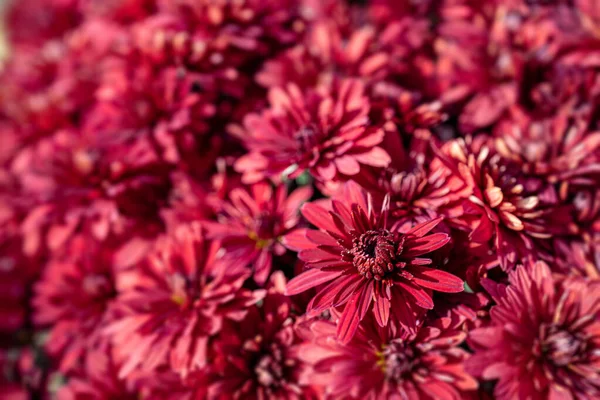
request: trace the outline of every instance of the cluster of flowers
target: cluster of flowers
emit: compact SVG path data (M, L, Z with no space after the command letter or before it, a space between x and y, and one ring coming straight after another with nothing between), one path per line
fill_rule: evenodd
M9 399L101 400L106 399L211 399L404 399L411 400L506 399L599 399L600 393L600 6L596 0L143 0L28 0L14 2L5 15L10 51L0 74L0 390Z

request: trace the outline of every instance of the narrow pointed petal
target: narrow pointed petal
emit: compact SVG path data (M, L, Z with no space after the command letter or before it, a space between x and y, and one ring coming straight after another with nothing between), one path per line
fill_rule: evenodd
M411 269L411 273L413 276L413 282L420 286L439 291L441 292L454 293L462 292L464 289L464 284L461 279L447 272L432 268L431 268L421 266L416 268Z
M372 295L373 287L371 283L367 283L361 288L360 288L346 305L339 321L338 320L337 335L338 339L343 344L347 344L353 337L358 327L360 321L365 315L369 307L372 300Z
M383 327L387 326L390 314L390 300L381 294L380 296L376 297L373 307L373 311L377 322L379 326Z
M327 282L338 277L343 271L322 271L318 269L310 269L297 276L288 283L285 293L288 296L294 295L305 291L311 288Z
M411 234L417 237L421 237L427 234L428 233L438 225L443 219L443 217L437 217L439 218L432 219L432 220L415 226L410 230L406 234Z
M442 247L446 244L451 240L450 236L444 233L437 233L418 238L409 240L406 241L405 245L407 249L406 251L402 253L402 257L409 258L416 257L421 255L427 253L434 251Z

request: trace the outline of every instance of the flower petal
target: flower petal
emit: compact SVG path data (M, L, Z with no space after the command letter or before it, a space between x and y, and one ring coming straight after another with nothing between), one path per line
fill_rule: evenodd
M383 295L381 295L376 297L373 307L373 310L377 323L382 327L386 327L389 319L390 311L390 300Z
M322 271L318 269L310 269L302 273L291 280L287 285L285 293L288 296L294 295L305 291L311 288L327 282L339 276L343 271Z
M302 215L312 224L317 227L335 233L340 236L345 236L346 233L340 232L332 220L327 210L321 206L314 203L305 203L301 208Z
M337 336L339 341L343 344L347 344L353 337L358 327L359 323L364 317L369 307L372 300L373 286L372 282L367 282L363 287L359 288L350 301L346 305L337 326Z
M439 291L441 292L454 293L462 292L464 289L464 284L461 279L447 272L440 270L421 266L416 268L412 268L410 272L413 276L413 282L420 286Z
M451 240L450 236L444 233L437 233L414 239L410 239L406 241L404 245L407 250L401 254L403 258L410 258L419 256L423 254L431 252L438 249L442 247L446 244Z
M443 219L443 217L438 217L427 222L416 225L411 229L407 232L407 234L411 234L417 237L422 237L425 235L437 226Z
M298 252L307 249L315 248L317 246L307 238L307 233L308 229L297 229L287 234L282 238L282 242L284 246L291 250Z
M426 291L420 287L415 285L410 282L402 280L395 283L403 289L403 294L410 296L414 301L415 304L422 308L429 309L433 309L434 304L432 299L430 295Z

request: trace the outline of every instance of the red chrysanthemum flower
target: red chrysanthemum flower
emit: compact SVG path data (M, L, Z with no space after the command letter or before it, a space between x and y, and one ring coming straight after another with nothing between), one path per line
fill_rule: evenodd
M85 121L85 128L92 132L112 132L123 138L144 137L154 145L162 159L204 178L218 154L220 139L209 134L211 118L215 117L218 91L213 73L198 68L190 39L190 32L182 21L167 15L160 15L143 21L131 27L124 42L118 52L105 60L97 102Z
M502 158L489 144L488 137L480 135L475 138L458 139L447 143L442 150L446 163L460 175L473 191L464 204L465 215L463 219L475 218L470 238L473 242L484 243L493 238L501 265L505 269L509 269L521 260L531 256L551 258L552 252L550 238L554 235L565 235L575 230L571 220L570 205L560 205L556 188L544 180L524 176L519 170L518 166Z
M81 370L70 376L66 385L62 386L56 394L56 398L60 400L77 400L82 399L97 400L114 399L131 400L140 399L140 394L132 379L130 382L118 378L118 365L115 365L110 353L110 349L106 347L94 349L88 352L83 360Z
M30 144L32 139L40 138L55 132L59 129L66 129L78 126L89 108L94 103L94 95L105 59L110 53L115 43L122 34L120 27L107 21L91 20L81 25L62 40L48 41L42 46L12 52L0 75L0 103L2 107L2 113L19 132L21 141L25 144Z
M10 3L5 17L9 39L14 45L21 46L40 46L45 41L61 36L81 23L81 16L77 7L79 0L30 0L32 1Z
M563 185L570 190L563 191L566 201L573 204L574 221L578 229L578 235L564 238L556 238L554 245L557 253L553 265L553 270L568 275L576 274L594 279L600 278L600 191L594 186L589 187L587 183L583 186L573 185Z
M217 205L217 222L207 222L207 237L220 240L225 252L225 258L234 265L243 265L253 268L255 281L261 286L265 283L271 271L274 257L283 255L286 249L280 242L281 238L295 228L299 221L299 207L313 195L310 187L299 188L288 196L286 186L281 184L274 190L269 183L261 182L253 185L247 190L241 187L233 189L229 195L229 201L219 201Z
M375 123L369 119L370 103L364 93L364 86L359 80L343 80L325 93L315 90L308 90L304 93L294 84L287 85L285 89L275 88L269 92L271 107L260 114L250 114L245 118L243 131L238 133L249 150L249 154L240 157L235 164L236 170L243 173L244 182L253 182L268 178L279 180L284 173L293 179L307 170L322 183L338 180L345 180L359 173L362 165L385 167L390 163L390 157L386 151L379 146L384 136L384 131Z
M320 20L311 25L303 43L266 62L257 77L258 82L267 87L284 87L291 82L302 88L306 88L314 85L327 83L336 77L349 78L359 78L365 82L368 88L379 85L384 81L396 86L417 87L421 80L419 74L423 56L422 51L430 36L426 20L407 18L400 21L395 21L380 28L370 24L357 23L353 30L348 31L347 27L329 19Z
M600 181L600 131L589 131L594 111L591 104L582 105L578 107L571 101L558 109L555 115L550 118L536 118L520 108L515 107L511 109L510 117L502 120L495 126L495 147L499 154L521 166L523 173L545 178L553 182L567 182L580 185L584 184L593 185Z
M496 122L509 107L517 102L519 93L518 79L523 75L523 56L517 47L512 48L510 38L512 33L520 23L519 16L507 15L508 6L503 9L495 2L468 2L443 1L435 7L440 19L437 29L438 33L434 44L436 64L435 82L438 86L437 97L450 108L459 105L459 134L469 133L489 126Z
M417 129L410 137L410 148L405 149L400 142L400 136L395 140L386 140L385 144L390 153L396 156L387 168L367 171L359 176L357 180L374 194L390 195L390 217L392 221L402 227L424 222L442 216L449 218L460 216L463 211L461 206L463 201L469 196L471 189L457 173L446 166L440 158L435 156L433 149L438 147L431 144L437 140L428 129Z
M307 338L307 342L300 347L300 356L314 368L307 376L308 381L323 385L326 399L405 399L410 400L459 399L464 398L477 388L477 381L464 371L464 363L469 357L468 352L458 346L467 338L465 333L453 326L449 318L443 318L422 326L417 333L412 334L398 330L394 323L383 329L371 318L366 318L359 328L354 338L347 344L342 344L336 338L336 329L333 323L326 321L316 321L309 323L301 330Z
M172 236L160 238L153 253L142 263L130 271L120 273L121 284L114 311L120 315L105 331L112 337L118 362L122 364L119 376L125 377L137 368L143 372L152 372L167 365L174 371L184 376L206 365L207 344L209 337L220 331L224 318L240 320L244 317L249 306L257 302L262 296L262 292L243 289L242 285L249 275L243 267L228 265L216 260L219 243L204 240L200 225L180 226Z
M194 389L190 388L177 374L165 368L150 374L139 374L134 372L123 378L118 375L120 366L112 355L112 350L108 345L92 349L87 353L80 367L68 375L66 384L57 391L56 396L57 400L104 400L109 399L132 400L196 400L205 398L207 386L203 376L199 374L193 374Z
M541 261L525 266L520 266L509 274L510 286L497 288L492 293L497 304L491 311L491 325L470 332L469 344L475 351L468 364L472 373L486 380L498 380L494 392L497 399L594 399L600 397L600 286L597 282L584 280L580 278L553 278L549 266Z
M71 131L59 131L53 135L22 151L12 164L12 171L19 179L21 196L32 198L34 204L23 224L26 254L33 254L47 249L53 251L62 247L74 233L81 232L91 235L98 241L117 238L126 245L130 241L150 241L164 228L160 212L167 204L172 183L170 177L171 168L160 161L151 143L143 138L133 138L124 142L112 137L99 138L83 137Z
M310 382L301 382L301 378L307 366L299 359L298 347L300 340L295 332L294 317L292 311L292 302L283 293L286 281L281 272L276 272L271 279L271 284L262 304L251 309L244 320L237 324L229 326L220 334L214 345L215 358L214 362L215 376L208 390L208 398L213 400L242 399L316 399L317 395Z
M287 288L287 294L292 295L327 282L325 287L321 288L308 306L308 313L339 307L344 307L338 325L338 336L343 343L348 342L371 307L379 326L386 326L390 318L412 332L418 324L416 315L433 308L432 290L444 292L462 292L464 281L451 274L429 266L433 260L423 256L442 247L451 240L445 233L427 234L439 224L440 218L417 225L405 232L390 229L387 223L389 197L384 203L381 213L375 212L371 196L351 180L345 185L341 195L332 198L329 210L315 203L308 203L303 206L302 213L306 219L321 230L300 230L286 236L284 240L288 247L299 251L299 258L306 262L307 270L290 281Z
M106 311L116 295L115 280L112 261L114 253L108 244L99 244L89 237L76 236L69 242L65 251L57 252L54 259L48 263L34 289L35 295L32 302L34 309L33 321L40 327L47 326L51 328L45 347L48 353L59 360L61 370L66 371L76 366L89 349L104 340L99 329L107 319Z
M28 319L28 305L30 293L30 286L37 278L42 264L38 258L25 256L23 249L23 238L20 231L20 225L23 212L29 208L26 201L22 202L12 196L14 188L10 185L5 186L3 181L4 173L0 168L0 334L13 334L25 325Z

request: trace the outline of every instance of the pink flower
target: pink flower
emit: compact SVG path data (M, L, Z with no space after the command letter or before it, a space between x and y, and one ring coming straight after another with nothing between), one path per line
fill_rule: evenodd
M118 377L118 368L111 356L109 347L92 349L84 358L80 370L70 376L67 384L60 388L56 396L61 400L69 400L88 399L92 400L117 399L139 399L140 395L138 389L133 382L128 382Z
M317 395L310 382L300 382L307 366L300 360L301 354L297 351L300 340L295 332L293 304L283 293L286 281L281 272L277 272L272 275L269 289L262 305L251 308L244 320L236 324L227 325L216 341L214 347L215 359L214 363L215 377L208 390L208 399L265 399L269 398L302 399L317 399Z
M520 165L524 174L542 177L553 182L567 182L578 185L593 185L600 181L600 170L598 162L600 155L600 132L588 130L594 113L591 105L582 105L577 108L573 101L562 106L549 118L537 118L521 108L513 107L510 116L500 121L495 128L495 147L500 155Z
M364 86L359 80L343 80L325 92L314 90L308 90L303 93L295 84L290 84L283 88L270 89L269 96L271 107L258 114L249 114L244 121L244 128L239 134L250 152L238 159L235 165L236 170L243 173L244 182L254 182L267 178L280 179L283 173L294 179L307 169L319 181L325 183L338 180L343 181L361 172L361 165L385 167L390 163L390 156L378 145L383 141L384 131L369 118L370 104L364 93Z
M428 129L417 129L414 133L406 138L401 138L399 134L395 141L386 136L385 146L395 157L387 168L366 171L356 179L373 193L381 196L390 195L390 218L393 223L398 224L401 228L424 222L442 216L449 218L460 216L463 211L461 206L464 201L471 193L471 189L455 171L444 164L443 160L436 156L433 149L437 148L435 136ZM410 140L410 145L405 150L400 139Z
M351 340L360 322L371 309L379 326L386 327L390 319L409 331L414 331L423 312L433 308L432 291L459 292L463 291L463 280L446 272L429 266L433 261L425 255L442 247L450 241L450 237L443 233L428 234L441 222L440 218L417 225L404 232L390 229L387 224L389 205L389 197L385 202L380 213L375 210L371 197L355 183L350 181L339 196L333 198L328 209L315 203L305 204L302 209L303 216L320 230L300 230L286 236L284 242L289 248L299 251L299 258L306 262L307 270L290 281L286 293L292 295L325 283L307 307L308 314L343 306L337 330L338 337L343 344Z
M316 321L308 323L303 328L306 341L300 348L301 357L314 368L307 380L323 385L326 398L333 399L343 398L352 399L386 399L399 398L411 400L455 399L464 398L477 388L477 382L464 369L463 364L469 357L468 352L458 346L466 339L466 334L452 325L450 319L443 318L422 326L417 333L410 334L397 328L395 324L391 324L384 328L380 327L370 316L364 320L353 339L344 345L336 337L336 329L333 323L326 321Z
M67 371L77 366L89 349L105 341L100 334L100 329L107 320L107 310L116 296L115 281L112 260L114 252L107 244L99 244L89 237L76 236L68 244L65 250L58 252L45 268L40 279L34 287L35 294L32 302L34 309L33 321L39 327L50 326L50 333L45 347L49 354L58 359L61 371Z
M262 291L253 291L241 288L249 274L216 260L216 253L220 244L206 241L200 227L195 224L191 226L181 226L172 236L160 238L152 254L142 263L132 270L122 272L119 279L123 282L114 306L114 312L119 316L105 330L112 340L116 353L117 361L122 364L119 376L124 377L137 369L146 373L154 371L161 367L168 366L183 377L206 365L207 344L209 337L220 331L224 319L239 320L245 316L248 307L262 298Z
M299 207L312 196L312 189L308 187L297 189L288 196L285 185L280 185L274 190L269 183L262 182L251 185L247 190L241 187L233 189L228 196L228 201L219 201L217 205L217 222L207 222L207 238L220 240L223 248L226 252L224 257L233 265L241 265L253 268L255 281L261 286L265 283L272 269L274 257L283 255L286 250L281 243L281 238L295 228L299 221Z
M472 193L464 203L464 216L457 218L466 221L471 220L473 228L469 237L473 242L484 243L492 239L503 269L508 270L521 260L531 256L552 259L553 250L549 239L554 235L565 235L576 231L570 214L571 206L567 204L560 204L555 187L543 180L522 175L519 171L519 166L502 158L495 150L486 136L481 135L474 138L459 139L446 143L442 151L446 163L457 172L472 190Z
M485 380L499 380L493 392L498 399L528 398L532 399L565 398L593 399L600 394L600 384L598 380L600 360L600 287L598 283L577 278L553 278L549 266L541 261L525 266L520 266L509 274L510 285L495 290L492 294L497 304L491 311L491 322L489 326L473 330L469 335L469 345L476 351L468 363L468 370Z

